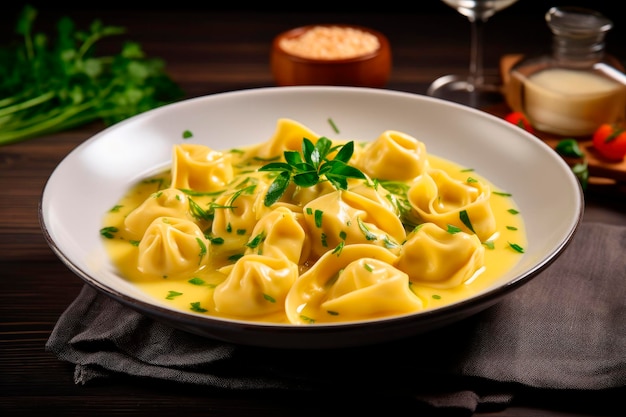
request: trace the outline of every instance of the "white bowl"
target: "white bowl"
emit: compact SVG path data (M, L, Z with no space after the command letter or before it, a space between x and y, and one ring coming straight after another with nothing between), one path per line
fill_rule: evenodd
M44 189L39 210L40 221L45 238L56 255L79 277L103 293L147 315L193 333L233 343L280 348L331 348L369 344L397 339L440 327L484 310L527 282L551 264L564 250L580 224L584 208L584 200L579 182L565 162L549 147L536 137L511 124L484 112L438 99L412 94L371 88L315 86L263 88L217 94L176 103L141 114L102 131L73 150L54 170ZM251 144L270 138L280 117L296 120L321 135L336 138L373 140L382 132L390 129L408 133L426 144L427 152L479 170L480 174L512 194L524 217L528 241L525 253L519 263L483 293L447 306L398 317L362 322L303 326L257 323L216 318L172 309L154 300L118 275L105 250L99 233L105 212L137 181L171 164L172 146L183 141L182 132L188 130L194 133L193 143L207 144L218 151ZM329 118L341 127L339 135L333 131Z

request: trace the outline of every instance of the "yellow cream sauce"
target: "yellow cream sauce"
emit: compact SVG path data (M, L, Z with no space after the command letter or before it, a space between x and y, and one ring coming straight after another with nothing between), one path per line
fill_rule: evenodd
M212 262L210 266L189 276L146 276L137 269L138 248L137 243L138 238L124 229L124 218L154 193L169 186L172 177L169 170L142 181L127 192L103 218L103 227L116 227L118 231L113 239L102 239L114 265L119 269L120 274L162 304L179 310L196 312L212 316L220 316L213 307L213 293L215 286L224 281L225 276L215 269L230 263L214 244L211 248ZM508 190L502 190L472 169L466 169L451 161L432 155L427 155L431 167L445 170L451 177L464 181L469 177L477 179L490 186L492 191L490 203L498 226L496 236L493 240L493 247L489 246L485 252L484 267L467 282L451 289L439 289L413 284L412 289L423 301L424 310L440 307L465 299L487 288L503 274L519 262L523 254L511 248L509 242L526 249L527 242L523 219L523 213L519 213L513 196L504 195ZM241 320L283 323L288 323L286 315L281 313L256 319L248 317L227 317ZM193 200L201 206L206 207L215 198L194 196ZM241 152L233 152L234 166L238 166L245 154ZM246 165L242 170L249 172L251 167Z

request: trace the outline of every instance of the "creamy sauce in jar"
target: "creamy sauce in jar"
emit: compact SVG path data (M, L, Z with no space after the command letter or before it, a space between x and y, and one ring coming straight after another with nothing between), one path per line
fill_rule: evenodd
M624 116L626 105L626 86L618 82L588 71L554 68L543 70L529 76L523 83L523 108L533 125L539 130L565 136L583 136L592 134L601 123L610 123Z

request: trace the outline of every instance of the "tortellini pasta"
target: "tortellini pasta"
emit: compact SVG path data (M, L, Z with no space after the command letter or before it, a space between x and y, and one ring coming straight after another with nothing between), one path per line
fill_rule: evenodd
M252 232L251 239L247 244L246 254L255 253L273 257L284 257L296 264L301 263L303 259L307 259L310 252L310 242L307 238L307 233L303 223L302 215L293 212L287 208L283 207L278 207L260 219Z
M126 229L135 234L142 235L155 218L162 217L180 218L192 220L189 210L189 203L186 195L179 190L173 188L169 188L151 194L140 206L132 211L126 218L124 222Z
M217 197L213 203L214 211L214 216L211 228L213 235L223 238L225 243L220 246L226 250L240 250L249 239L256 224L263 216L272 210L264 206L263 200L269 184L249 176L237 190L231 190Z
M213 297L216 310L220 313L241 317L254 316L260 316L284 311L285 300L288 292L298 276L298 265L285 257L276 257L252 254L248 254L239 259L232 267L226 267L223 271L228 273L227 279L216 287Z
M301 149L303 138L307 138L314 143L318 140L320 136L304 125L294 120L285 118L282 118L277 121L276 130L271 138L256 149L257 156L263 158L269 159L282 156L285 151L297 151Z
M359 154L356 164L362 171L371 177L386 180L392 180L403 181L410 180L421 174L426 168L428 164L425 144L419 141L415 138L405 133L390 130L384 132L374 141L366 145L362 152Z
M401 270L408 274L412 282L428 285L438 288L451 288L460 285L467 280L483 266L485 249L476 235L463 232L450 233L431 223L424 223L412 233L402 247L401 252L395 265Z
M488 240L496 231L496 223L490 203L491 189L487 184L477 180L461 181L452 177L442 169L431 169L417 178L408 192L408 200L417 213L424 221L434 223L445 230L450 224L469 233L475 233L483 241Z
M157 275L163 277L189 272L194 272L202 268L208 262L210 245L203 233L196 224L188 220L169 217L159 217L151 222L138 246L138 257L137 266L139 270L146 274Z
M233 178L232 154L215 151L206 146L194 144L181 144L174 146L173 154L172 175L172 187L182 189L187 189L199 191L212 191L220 189L230 182Z
M408 275L393 266L397 257L389 251L381 247L367 244L355 244L344 247L338 254L327 252L315 265L298 279L287 296L286 304L287 314L291 322L304 324L314 322L332 322L370 318L380 315L395 315L418 310L423 306L420 298L410 291Z
M406 238L406 232L402 223L396 214L378 202L347 190L338 190L315 199L304 207L305 218L311 238L312 252L317 256L321 256L330 249L342 244L368 243L392 249L398 248L400 243Z
M271 138L241 149L220 152L200 144L189 143L173 145L171 169L136 186L107 216L104 231L111 255L123 271L129 271L143 285L152 284L166 302L198 313L237 319L299 325L346 322L396 316L436 308L458 297L491 271L494 259L503 254L513 232L523 243L524 234L521 219L504 226L494 211L493 185L477 175L465 175L456 164L427 154L425 143L407 133L387 129L370 143L325 138L293 119L279 119ZM498 193L499 213L507 212L501 201L514 202ZM512 266L515 259L506 252L502 258ZM123 252L114 252L126 242ZM300 174L306 181L294 180Z

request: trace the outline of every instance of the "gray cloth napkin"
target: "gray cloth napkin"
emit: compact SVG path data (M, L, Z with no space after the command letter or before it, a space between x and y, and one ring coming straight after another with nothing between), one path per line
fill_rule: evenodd
M59 319L46 345L60 359L75 364L75 383L82 384L122 375L172 381L240 392L267 390L302 392L336 392L340 390L408 398L429 407L456 409L463 415L470 415L478 409L507 407L520 389L555 391L568 390L579 392L609 390L626 386L626 227L596 223L583 223L564 253L542 273L489 309L449 326L399 341L371 346L325 350L286 350L238 346L193 335L148 318L85 285L80 294Z

